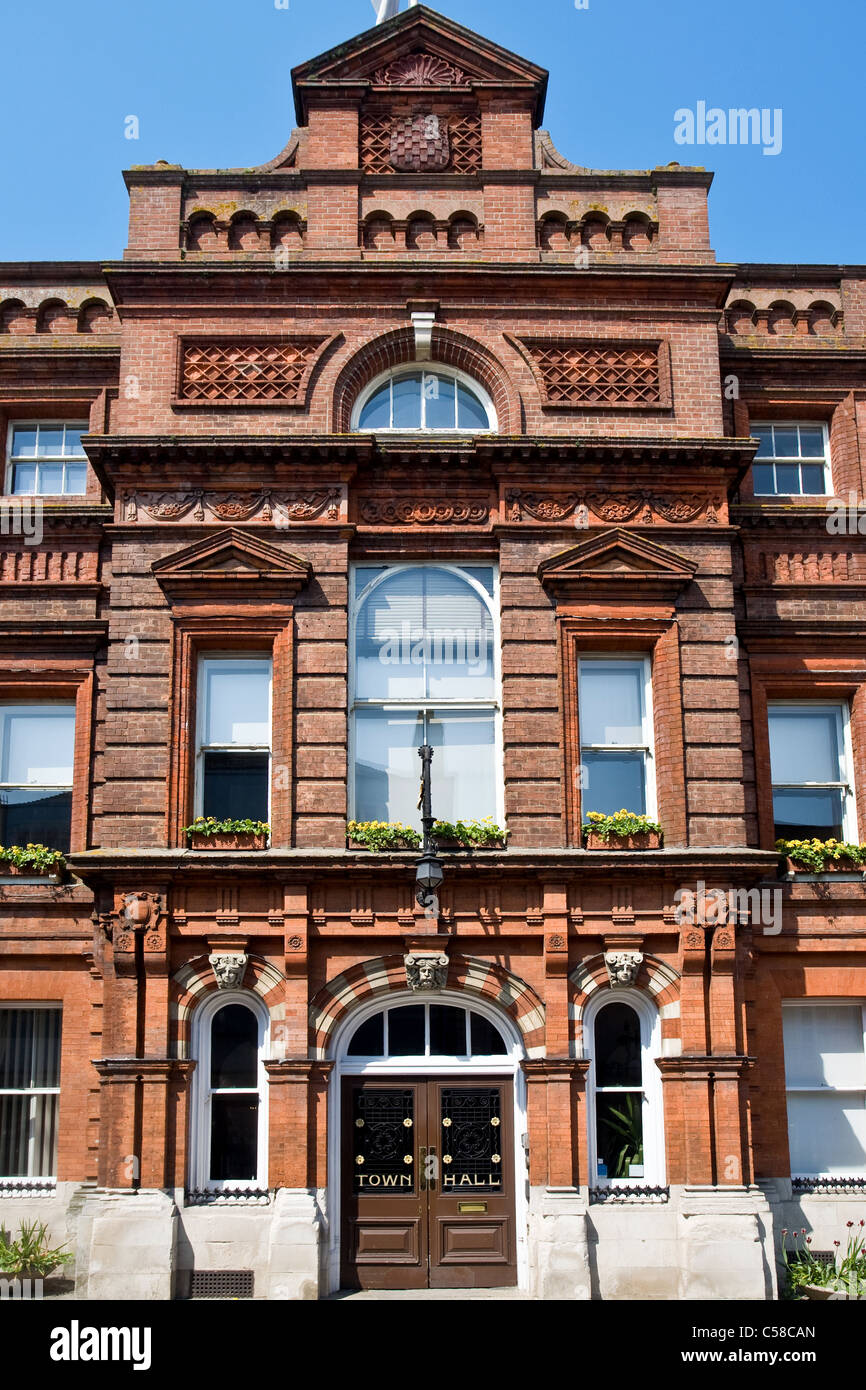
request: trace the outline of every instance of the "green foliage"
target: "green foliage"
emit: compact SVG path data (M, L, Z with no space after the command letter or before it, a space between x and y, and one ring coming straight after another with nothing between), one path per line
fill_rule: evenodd
M0 847L0 866L4 861L22 869L31 868L38 872L58 872L65 867L65 857L61 851L49 848L41 844L29 843L25 846Z
M858 1227L850 1220L846 1223L848 1230L847 1246L844 1255L840 1256L841 1242L837 1240L833 1243L837 1253L835 1262L831 1263L816 1259L809 1248L812 1239L804 1228L791 1233L795 1247L790 1251L784 1241L789 1232L783 1228L783 1260L787 1277L785 1297L794 1299L802 1297L803 1285L812 1285L854 1295L859 1298L866 1297L866 1241L863 1233L866 1222L861 1219Z
M372 851L415 849L420 848L422 841L417 831L400 823L391 823L374 821L368 822L348 821L347 832L350 839Z
M809 840L792 840L780 839L775 842L775 849L789 858L798 866L820 874L830 862L838 863L843 867L856 867L866 864L866 845L849 844L832 839L822 840L816 838Z
M643 1147L641 1105L640 1097L627 1093L622 1096L621 1109L610 1108L604 1115L603 1124L605 1128L612 1132L620 1143L620 1147L608 1174L612 1178L625 1178L629 1176L629 1166L643 1163Z
M432 830L433 838L437 840L454 840L465 846L483 846L504 844L510 832L498 826L490 816L478 820L450 822L438 820L433 823Z
M213 817L198 817L188 826L183 828L182 833L203 835L207 837L224 834L241 834L268 835L270 831L270 824L258 820L244 819L226 819L220 820Z
M584 839L591 833L595 833L606 843L613 837L622 837L655 832L662 835L662 828L660 824L649 819L646 815L635 813L624 808L610 815L599 812L588 812L583 829Z
M65 1252L62 1245L53 1249L49 1246L47 1229L44 1223L34 1221L20 1223L18 1238L13 1241L6 1230L0 1231L0 1272L11 1277L45 1276L58 1266L67 1264L74 1259L72 1252Z

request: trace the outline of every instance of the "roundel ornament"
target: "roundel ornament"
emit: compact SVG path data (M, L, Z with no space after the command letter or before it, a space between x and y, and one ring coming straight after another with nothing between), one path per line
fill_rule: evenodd
M450 153L448 122L436 114L417 114L396 120L392 123L390 142L390 163L395 170L416 172L445 169L449 163Z

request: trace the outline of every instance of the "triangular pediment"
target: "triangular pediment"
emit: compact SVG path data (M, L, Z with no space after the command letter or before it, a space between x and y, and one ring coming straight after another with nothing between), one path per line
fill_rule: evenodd
M678 590L690 581L698 567L695 563L666 547L623 528L617 528L591 538L543 561L537 570L542 583L554 591L619 586L637 591Z
M221 589L227 592L263 587L283 593L296 593L308 580L311 570L308 562L293 554L282 550L257 536L229 528L155 561L152 566L153 573L164 590L173 594L214 593Z
M548 74L546 70L424 6L418 5L295 68L292 75L299 121L306 123L305 93L312 90L348 84L368 84L374 88L470 88L478 84L524 88L535 92L536 117L541 118Z

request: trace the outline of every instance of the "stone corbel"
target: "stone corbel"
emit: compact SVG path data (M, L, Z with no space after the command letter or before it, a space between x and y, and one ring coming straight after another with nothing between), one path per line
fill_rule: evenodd
M410 313L414 332L415 361L430 361L432 354L432 331L435 319L435 311L423 311L417 310Z
M635 950L605 950L604 959L611 988L623 988L635 985L644 959L642 952Z
M428 952L415 951L404 956L407 984L412 992L429 991L442 991L447 983L448 957L444 951Z
M242 985L248 962L248 954L236 951L230 952L214 952L209 955L208 959L214 974L218 989L239 989Z

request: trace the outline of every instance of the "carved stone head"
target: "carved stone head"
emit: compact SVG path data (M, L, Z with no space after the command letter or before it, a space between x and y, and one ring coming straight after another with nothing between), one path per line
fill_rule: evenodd
M231 953L213 953L208 957L219 989L236 989L241 987L248 961L248 955L236 952Z
M404 957L408 987L413 991L432 990L440 990L444 988L447 980L448 956L442 952L426 954L409 954Z
M643 960L643 955L640 951L612 951L606 952L604 957L611 988L632 986L636 982Z

